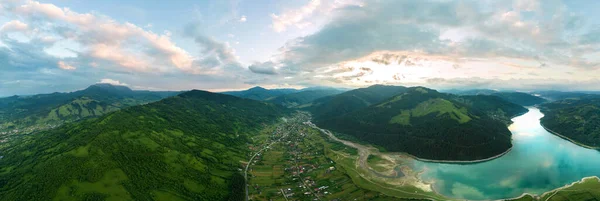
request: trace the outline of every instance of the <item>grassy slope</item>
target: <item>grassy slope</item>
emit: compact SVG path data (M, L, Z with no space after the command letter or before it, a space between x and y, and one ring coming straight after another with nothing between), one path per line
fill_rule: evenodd
M193 91L147 105L133 107L116 112L95 120L89 120L44 132L34 137L27 137L15 142L13 147L9 148L0 162L0 200L112 200L227 200L231 195L243 196L243 177L236 173L247 152L246 144L257 129L284 114L282 109L274 105L223 95L199 91Z
M165 92L135 91L123 86L116 86L105 84L90 85L87 89L68 93L62 93L42 94L30 96L15 96L0 99L0 131L17 129L26 130L29 132L49 128L69 122L91 117L97 117L116 110L131 106L157 101L170 96L176 95L177 92Z
M584 200L600 200L600 180L596 177L592 177L590 178L586 178L567 187L560 188L546 193L540 196L536 196L526 195L520 198L514 199L509 200L512 201L561 201Z
M468 95L466 96L460 96L453 98L455 100L459 102L463 103L467 105L473 109L483 112L488 116L494 119L499 120L507 124L512 123L511 118L525 113L529 110L517 104L509 102L499 97L490 95Z

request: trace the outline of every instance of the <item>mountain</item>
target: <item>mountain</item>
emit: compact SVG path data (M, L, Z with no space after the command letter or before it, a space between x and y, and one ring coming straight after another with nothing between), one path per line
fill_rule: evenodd
M521 106L515 105L502 100L486 97L464 97L462 102L456 100L458 97L422 87L413 87L403 90L406 91L381 102L332 118L316 118L316 124L321 127L350 136L357 140L374 144L393 152L405 152L424 159L445 160L476 160L489 158L506 152L511 146L511 134L504 122L488 116L487 112L495 110L492 104L501 106L495 108L511 108L498 114L516 114L523 111Z
M488 116L494 119L499 120L507 124L512 123L511 118L512 118L525 113L529 110L517 104L509 102L499 97L490 95L467 95L465 96L460 96L453 98L454 100L462 103L467 105L471 108L483 112Z
M96 117L126 107L157 101L170 96L176 95L178 92L135 91L123 86L116 86L108 84L95 84L83 90L67 93L61 93L43 94L28 96L14 96L0 99L0 131L19 129L28 131L32 131L54 127L66 122L70 122L90 117Z
M329 88L322 88L316 89L309 89L300 91L300 92L282 95L274 98L269 99L268 102L269 102L285 106L291 108L302 108L310 106L310 103L315 100L323 97L335 95L342 93L343 91L337 89Z
M500 92L491 94L491 95L497 96L501 98L510 102L524 106L531 106L539 104L540 104L547 101L546 100L540 97L526 93L520 92Z
M450 89L452 90L447 90L442 92L449 93L459 95L490 95L498 92L497 90L485 89L472 89L468 90Z
M553 91L540 91L536 92L533 92L537 95L538 95L543 98L553 101L568 99L576 99L587 98L600 97L600 95L596 94L593 93L595 92L573 92Z
M569 99L542 104L540 108L544 116L541 120L541 124L547 129L556 134L562 137L567 138L576 143L585 146L600 149L600 98L584 98L582 99Z
M12 201L17 200L243 200L244 180L238 169L249 153L247 145L254 134L289 112L282 107L272 104L220 94L194 90L150 104L130 107L100 117L62 126L58 128L19 138L1 153L4 157L0 159L0 200Z
M374 85L369 87L352 90L333 96L329 96L318 99L312 102L312 105L306 109L312 112L313 116L317 119L326 119L336 117L360 109L367 107L372 104L377 103L406 91L406 87L400 86Z
M236 96L242 98L244 98L256 100L266 100L277 97L278 96L299 92L299 90L295 89L267 89L260 87L256 86L258 87L254 87L247 90L240 91L236 91L222 92L224 94Z

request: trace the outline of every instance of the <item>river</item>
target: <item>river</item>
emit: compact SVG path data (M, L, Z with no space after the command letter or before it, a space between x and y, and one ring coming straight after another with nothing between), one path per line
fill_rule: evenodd
M449 164L415 161L412 169L425 171L420 175L422 180L433 184L434 189L445 196L456 198L475 200L501 199L518 197L524 193L541 194L589 176L600 176L600 152L596 150L586 149L554 135L546 131L540 124L539 119L544 116L537 108L531 107L529 112L513 119L513 123L509 128L512 133L513 149L505 155L492 161L473 164Z

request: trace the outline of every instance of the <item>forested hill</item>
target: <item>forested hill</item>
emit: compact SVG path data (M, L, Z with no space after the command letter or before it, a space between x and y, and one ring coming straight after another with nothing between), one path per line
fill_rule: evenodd
M282 105L291 108L302 108L309 107L314 100L328 96L336 95L341 93L344 91L340 90L331 88L323 88L321 89L311 89L305 90L295 93L287 94L275 97L267 100L269 102Z
M583 98L581 99L570 99L543 104L540 108L544 116L541 120L542 125L548 129L572 140L579 144L591 147L600 148L600 98Z
M238 170L248 154L247 145L251 136L266 125L277 120L288 112L285 108L273 104L202 91L191 91L147 105L136 106L114 112L97 119L71 124L20 139L2 153L3 157L0 161L0 200L14 201L19 200L214 200L243 200L244 181Z
M4 98L0 98L0 131L31 128L28 130L33 131L56 126L66 122L70 122L90 117L97 117L116 110L127 107L157 101L178 94L178 92L135 91L123 86L116 86L108 84L95 84L83 90L67 93L61 93L43 94L28 96L15 96Z
M507 124L512 123L511 118L528 112L528 109L515 103L509 102L499 97L491 95L469 95L456 97L453 99L467 105L471 108L483 112L488 116L494 119L499 120Z
M311 111L314 117L318 119L327 119L332 118L367 107L370 105L377 103L404 92L408 88L400 86L374 85L369 87L352 90L336 95L322 98L315 100L307 110Z
M249 89L240 91L236 91L222 92L224 94L231 95L242 98L246 98L256 100L266 100L274 98L283 95L288 94L295 93L299 92L299 90L293 89L267 89L260 87L257 86Z
M503 99L513 103L518 104L524 106L531 106L539 104L546 102L546 100L542 98L526 93L520 92L497 92L499 93L490 94L492 95L500 97Z
M493 107L484 104L493 104L508 105L504 107L497 107L493 110L500 108L511 108L501 112L513 114L523 111L521 106L514 105L500 99L494 99L490 101L484 98L472 97L463 98L463 102L456 101L456 96L442 93L422 87L413 87L408 89L403 93L386 100L341 116L331 118L317 119L317 125L336 132L349 135L358 140L375 144L383 147L388 151L406 152L421 158L443 160L475 160L489 158L507 151L511 146L511 134L504 122L487 115ZM463 103L465 99L469 99L468 104ZM481 103L480 99L485 99L486 103Z

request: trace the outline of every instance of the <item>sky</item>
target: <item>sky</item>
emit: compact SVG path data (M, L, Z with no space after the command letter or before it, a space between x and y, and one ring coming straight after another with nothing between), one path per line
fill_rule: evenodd
M314 86L327 86L352 88L380 84L429 87L437 89L466 88L510 89L526 91L537 90L600 90L600 11L600 0L363 0L187 0L169 1L147 0L45 0L39 1L17 0L0 0L0 96L35 94L79 90L96 83L109 83L141 90L179 90L200 89L214 91L244 89L259 85L268 88L298 88Z

